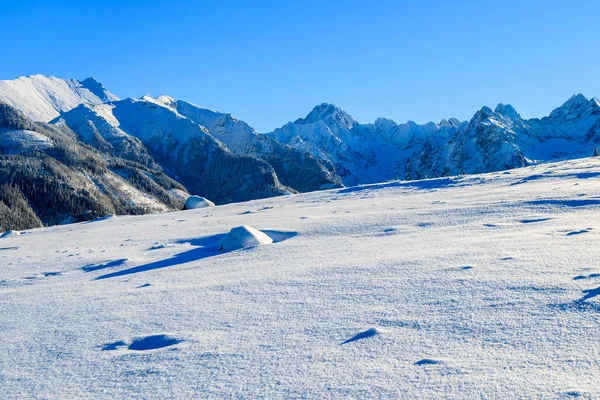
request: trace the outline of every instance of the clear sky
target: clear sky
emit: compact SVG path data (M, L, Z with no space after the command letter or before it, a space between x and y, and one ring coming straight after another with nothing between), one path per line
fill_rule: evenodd
M483 105L494 107L498 102L511 103L525 117L542 117L576 93L600 97L600 1L553 0L455 1L430 0L404 1L301 0L261 1L220 0L208 1L154 1L150 0L58 1L0 0L0 30L3 46L0 67L0 80L38 73L81 80L92 75L119 97L166 94L235 115L264 133L307 114L315 105L325 102L337 104L360 122L371 122L381 116L404 122L409 119L420 123L452 117L468 119Z

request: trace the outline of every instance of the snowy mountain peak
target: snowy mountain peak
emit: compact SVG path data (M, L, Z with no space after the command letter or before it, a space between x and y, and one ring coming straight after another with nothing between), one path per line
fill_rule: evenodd
M303 119L299 119L294 122L297 124L311 124L320 121L333 122L349 127L353 126L354 121L352 117L334 104L323 103L313 108L314 109Z
M551 112L550 117L552 119L563 121L572 121L583 116L596 115L600 115L600 105L596 99L588 100L583 94L576 94L570 98L561 106Z
M80 82L81 86L85 88L95 95L101 100L105 102L110 102L119 100L119 98L111 93L107 91L103 84L99 82L99 81L92 77L89 77L84 80Z
M439 127L446 127L457 128L461 123L461 121L456 118L445 119L444 117L438 124Z
M98 104L110 101L117 101L118 97L107 91L102 84L91 77L80 82L74 79L64 79L42 75L33 75L12 80L0 80L0 101L8 104L19 110L31 119L39 121L49 121L59 116L61 112L69 111L81 104Z
M578 105L582 105L587 104L588 100L583 94L579 93L572 96L562 105L565 106Z
M513 120L517 120L521 119L521 117L519 113L514 109L514 107L509 104L507 104L499 103L495 109L495 112L509 119Z
M160 105L171 108L176 108L177 102L177 100L167 95L163 95L156 98L155 98L148 94L143 95L140 99L141 100L154 103Z
M473 117L471 121L472 123L474 122L478 123L489 118L494 115L494 111L492 111L489 107L485 106L483 106Z

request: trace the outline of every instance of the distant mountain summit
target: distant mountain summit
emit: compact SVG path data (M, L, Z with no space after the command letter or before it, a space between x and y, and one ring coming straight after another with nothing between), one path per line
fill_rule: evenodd
M494 109L484 106L468 121L462 122L454 118L420 125L410 121L401 125L381 117L372 124L360 124L342 110L332 104L322 104L316 107L305 117L289 123L267 135L277 140L309 153L334 164L345 185L375 182L392 179L404 179L408 180L469 173L478 173L502 170L548 161L589 156L600 143L600 102L596 97L590 100L579 94L572 97L544 118L526 120L510 105L500 103Z
M27 117L37 121L47 122L59 116L60 112L68 111L81 104L99 104L119 100L116 96L106 90L102 84L92 78L88 78L83 81L79 81L72 79L63 79L41 75L34 75L25 77L20 77L14 80L0 80L0 101L9 105L19 110Z

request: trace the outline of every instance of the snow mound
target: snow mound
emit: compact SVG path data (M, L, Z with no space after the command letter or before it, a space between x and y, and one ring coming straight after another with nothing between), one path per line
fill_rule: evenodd
M252 227L244 225L239 227L234 228L218 242L218 251L231 251L248 247L256 246L273 243L273 239L266 234Z
M213 202L203 197L195 195L191 195L193 196L188 197L185 202L184 209L188 210L192 209L196 209L210 207L214 207L215 205Z
M9 230L5 232L4 231L1 235L0 233L0 238L12 237L16 236L21 235L21 232L12 230Z

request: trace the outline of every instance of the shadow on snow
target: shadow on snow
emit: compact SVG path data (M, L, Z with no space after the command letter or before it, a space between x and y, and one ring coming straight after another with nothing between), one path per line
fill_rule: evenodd
M339 194L344 194L368 190L376 190L389 188L404 187L413 188L421 190L426 189L436 189L451 186L456 184L460 181L452 178L440 178L438 179L434 179L415 181L389 182L377 184L365 185L358 186L342 189L337 192Z
M98 276L95 280L99 280L123 276L164 268L183 264L227 253L226 251L221 251L217 246L218 242L227 234L218 234L196 239L181 240L176 243L181 244L190 244L199 247L174 255L173 257L130 268L124 270ZM288 239L297 235L297 232L290 232L266 230L261 231L273 239L273 243L277 243Z

